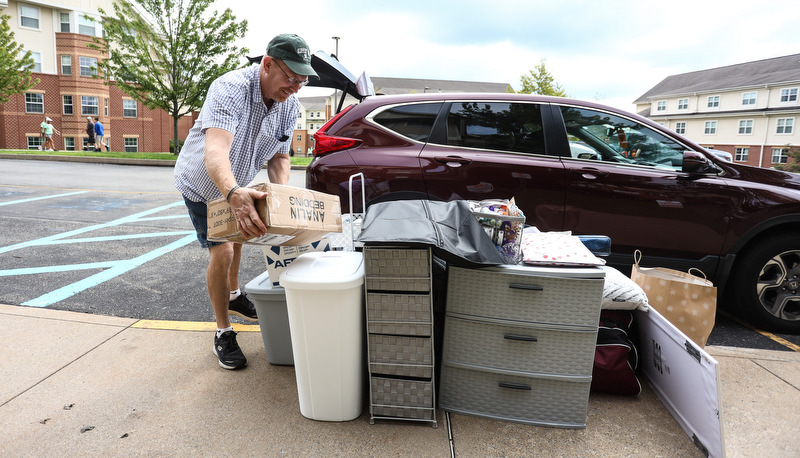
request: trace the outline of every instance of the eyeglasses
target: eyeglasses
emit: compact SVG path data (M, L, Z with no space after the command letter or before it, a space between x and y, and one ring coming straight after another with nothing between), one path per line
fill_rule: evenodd
M298 85L299 87L303 87L307 85L309 82L308 77L304 80L300 80L294 77L288 75L286 71L282 69L277 60L275 60L276 66L283 72L287 79L287 82L291 85Z

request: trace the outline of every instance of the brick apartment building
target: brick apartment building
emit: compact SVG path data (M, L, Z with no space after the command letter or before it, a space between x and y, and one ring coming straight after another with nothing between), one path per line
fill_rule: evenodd
M172 136L173 119L164 111L148 109L115 87L103 84L103 80L93 78L97 63L105 57L98 52L87 47L93 36L102 36L101 24L87 18L100 19L98 8L113 11L113 0L62 0L57 3L41 1L14 1L0 0L0 12L11 17L9 23L16 42L32 52L36 65L34 74L41 82L23 93L12 96L7 103L0 105L0 148L13 149L38 149L40 142L40 123L49 116L61 134L53 137L57 148L64 150L81 150L86 144L88 136L85 131L88 115L103 122L107 142L112 151L151 152L168 152ZM179 138L185 138L193 121L191 117L185 117L179 121Z

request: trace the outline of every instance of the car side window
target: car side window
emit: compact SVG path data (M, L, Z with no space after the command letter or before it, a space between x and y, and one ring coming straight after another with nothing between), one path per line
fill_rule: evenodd
M481 102L459 102L452 104L447 120L447 145L485 149L532 153L545 153L540 104L529 103Z
M403 136L422 142L427 142L429 138L435 120L442 106L441 102L435 103L428 103L400 105L390 107L374 116L373 120L379 124Z
M651 166L676 170L682 169L683 153L687 148L669 137L635 121L600 111L571 107L561 107L562 112L573 158L601 160L603 161Z

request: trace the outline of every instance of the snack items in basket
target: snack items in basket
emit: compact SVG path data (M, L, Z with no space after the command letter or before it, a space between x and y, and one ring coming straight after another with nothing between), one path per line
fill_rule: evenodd
M520 248L525 220L525 216L515 203L514 198L509 199L494 199L478 201L468 201L471 210L484 230L488 234L507 264L518 264L522 259Z

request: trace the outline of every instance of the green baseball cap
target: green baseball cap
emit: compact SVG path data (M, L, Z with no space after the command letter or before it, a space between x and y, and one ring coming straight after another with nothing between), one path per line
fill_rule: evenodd
M296 74L306 76L318 76L310 64L311 62L311 53L307 44L301 37L295 34L280 34L273 38L268 45L266 52L268 56L281 60Z

